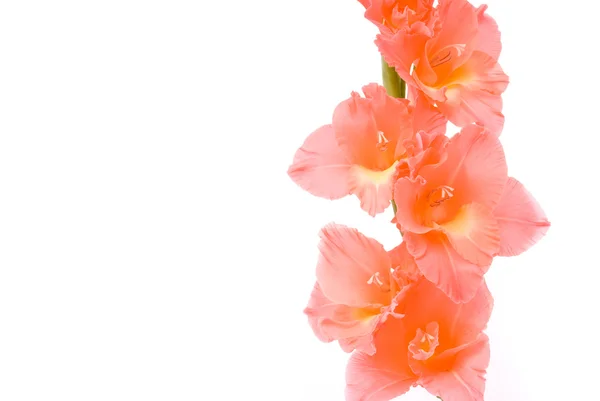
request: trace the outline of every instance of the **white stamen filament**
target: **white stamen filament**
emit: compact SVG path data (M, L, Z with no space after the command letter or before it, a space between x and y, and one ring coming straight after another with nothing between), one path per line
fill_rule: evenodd
M383 286L384 283L381 280L379 276L379 272L376 272L371 276L367 282L368 285L373 284L374 281L379 287Z
M381 144L385 144L389 142L382 131L378 131L378 142Z

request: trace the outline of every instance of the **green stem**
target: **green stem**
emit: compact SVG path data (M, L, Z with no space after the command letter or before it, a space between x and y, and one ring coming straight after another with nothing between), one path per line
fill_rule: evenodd
M398 76L394 68L388 65L382 57L381 61L382 65L382 73L383 83L389 95L393 97L400 98L406 98L407 94L407 89L406 82Z
M393 67L390 67L382 57L381 59L383 84L386 89L388 94L393 97L400 98L406 98L407 94L407 89L406 82L400 78ZM393 208L394 216L395 216L397 211L397 207L393 199L391 202Z

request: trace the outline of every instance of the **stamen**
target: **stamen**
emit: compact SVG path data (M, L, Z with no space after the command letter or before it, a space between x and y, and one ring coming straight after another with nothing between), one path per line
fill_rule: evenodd
M433 207L439 206L441 204L445 201L453 197L454 196L453 192L454 188L447 186L441 186L431 191L428 195L428 199L430 202L430 206Z
M386 151L387 149L387 145L389 142L382 131L378 131L378 142L376 146L380 151Z
M381 280L379 272L376 272L368 279L367 284L372 285L370 284L374 284L378 286L381 290L381 291L386 292L390 291L390 287Z
M376 272L371 276L367 282L367 284L373 284L375 281L378 286L382 286L383 284L383 283L379 277L379 272Z

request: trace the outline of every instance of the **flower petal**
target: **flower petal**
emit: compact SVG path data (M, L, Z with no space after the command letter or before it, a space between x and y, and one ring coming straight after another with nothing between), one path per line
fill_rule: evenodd
M413 131L416 135L419 131L424 131L428 134L442 135L446 133L447 119L442 113L427 100L426 96L421 94L416 97L413 113Z
M485 376L486 370L489 364L490 356L489 341L487 336L482 332L478 338L467 346L461 347L456 354L452 356L453 361L451 369L447 371L438 371L431 369L422 373L419 382L427 391L445 401L483 401L485 386ZM452 350L447 351L451 354Z
M395 151L398 141L404 141L412 136L411 117L408 110L408 101L394 98L388 95L384 87L373 83L363 87L365 98L360 97L359 93L353 92L351 98L339 103L334 112L332 125L334 128L337 142L351 163L365 169L378 172L389 169L396 160Z
M401 319L389 319L375 335L375 342L378 352L371 356L359 352L353 354L348 363L346 371L346 401L388 401L407 392L416 381L416 377L408 366L408 351Z
M470 204L462 206L455 218L449 222L441 225L452 245L458 254L470 262L482 266L489 266L492 262L493 257L498 253L500 241L498 223L493 214L490 210L478 204Z
M498 60L502 48L501 39L501 35L497 24L495 20L484 12L487 10L487 5L482 5L477 9L478 23L478 28L476 49L475 50L483 52L487 54L494 59Z
M405 328L414 335L417 329L424 327L433 320L439 324L441 333L440 348L443 353L447 349L470 343L475 340L481 331L485 329L490 318L493 307L493 297L484 281L477 289L475 296L469 301L465 303L455 303L442 291L431 282L426 279L421 279L418 283L410 287L408 292L401 301L397 311L405 316L402 319Z
M543 237L546 233L550 226L545 214L538 203L519 181L511 177L509 177L502 196L500 202L494 211L494 215L498 221L500 230L500 256L512 256L517 255L527 250Z
M484 128L476 125L468 125L458 134L452 137L447 147L447 159L442 165L433 167L427 166L423 167L422 171L436 168L431 173L440 174L440 184L447 185L456 189L454 193L455 198L463 204L472 203L478 203L487 208L492 208L497 205L502 194L507 177L507 167L503 148L498 138L486 132ZM421 173L427 179L431 175L429 171Z
M454 83L449 85L445 92L446 101L438 103L439 110L446 115L451 122L457 126L462 127L472 123L477 123L482 125L495 135L500 136L504 123L504 117L502 113L502 102L501 95L505 90L509 82L508 77L494 58L480 51L475 51L464 65L453 72L452 76L447 80Z
M313 195L329 199L339 199L351 193L349 183L349 174L351 166L338 145L331 125L325 125L318 129L309 136L295 154L293 164L289 167L288 174L296 184Z
M391 36L378 34L375 43L387 64L394 67L399 76L410 85L414 83L410 72L412 64L421 57L429 37L424 31L417 31L412 33L402 30Z
M394 272L393 276L395 277L399 283L405 284L415 282L422 276L412 256L408 251L405 242L402 243L387 253L389 254Z
M418 177L414 180L408 177L404 177L397 180L394 189L394 198L397 208L395 219L397 223L405 230L410 232L422 234L431 230L431 228L423 224L417 211L417 204L420 194L426 190L427 184L422 177Z
M392 199L393 185L396 174L398 163L394 163L389 169L382 171L376 171L368 170L359 166L354 166L351 171L349 183L351 192L359 198L361 208L373 216L386 210L390 205Z
M334 110L332 121L332 125L335 131L336 139L339 146L352 164L359 165L369 169L373 169L377 168L377 161L373 157L373 152L364 151L368 148L374 150L379 138L376 122L372 112L371 105L369 100L360 96L357 92L353 92L350 98L340 103Z
M462 54L467 57L473 42L476 38L478 30L477 15L474 6L466 0L440 0L439 4L440 16L442 23L442 27L440 31L433 40L429 53L430 57L434 55L438 52L453 46L461 45L465 48L462 50L467 52Z
M440 289L453 301L457 303L464 303L469 301L474 297L483 281L483 276L490 266L479 266L466 260L457 253L444 234L436 231L432 231L425 234L416 234L409 232L405 233L404 238L409 252L415 259L416 264L425 277Z
M322 229L320 234L321 240L319 244L320 256L316 270L317 280L325 297L336 303L356 307L384 306L390 304L391 298L389 291L391 264L388 254L380 243L359 233L356 229L352 229L342 225L330 224Z
M365 97L371 101L371 106L378 130L384 133L388 141L395 145L396 143L401 142L412 137L412 117L409 112L409 101L406 99L400 99L389 96L385 87L374 83L362 87ZM376 152L381 154L381 150L377 149Z
M356 349L369 353L374 353L375 350L372 344L372 334L376 326L379 319L379 309L371 310L365 310L335 303L328 299L323 293L318 283L316 283L313 289L308 305L304 311L308 318L310 326L318 339L324 342L329 342L340 340L340 345L344 351L350 352Z

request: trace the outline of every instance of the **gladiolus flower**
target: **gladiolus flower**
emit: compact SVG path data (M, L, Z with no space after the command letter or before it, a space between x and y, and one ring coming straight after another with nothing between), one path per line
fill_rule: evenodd
M500 33L494 20L485 13L487 6L474 7L466 0L440 0L438 11L438 23L433 31L423 28L397 31L394 35L380 34L375 42L387 63L395 68L400 77L408 83L423 92L431 103L436 105L443 114L454 124L460 127L473 123L479 123L498 136L503 128L502 101L501 96L508 84L508 78L498 63L501 48Z
M448 142L442 162L422 166L415 177L401 177L395 184L394 197L397 207L396 220L403 232L408 251L414 258L419 269L427 279L434 283L455 302L468 302L475 294L495 255L506 256L519 254L530 247L545 234L550 224L536 201L517 180L507 177L507 168L503 150L498 138L489 134L483 127L472 125L464 128Z
M366 10L364 16L377 26L382 34L392 34L400 30L409 30L415 24L422 26L426 26L433 22L433 0L359 0Z
M333 115L332 124L323 126L311 134L297 152L288 173L294 182L312 194L329 199L338 199L351 194L357 195L361 203L361 208L373 216L384 211L390 204L394 182L400 160L406 157L405 141L413 138L416 133L423 130L435 134L444 134L447 120L432 106L425 101L417 99L414 106L410 105L408 100L394 98L387 95L385 88L376 84L371 84L363 87L364 98L354 91L350 98L337 105Z
M317 267L317 280L305 312L309 318L309 322L316 336L324 342L338 341L342 349L347 352L357 349L369 354L375 353L372 337L380 325L390 317L400 317L393 310L402 296L404 288L421 276L403 244L387 252L379 242L363 235L356 230L340 225L331 224L321 229L320 256Z
M346 374L346 401L388 401L405 393L413 386L420 385L432 394L440 397L445 401L482 401L485 387L485 374L489 361L489 344L487 336L482 332L486 326L492 311L493 300L486 285L482 284L473 298L465 304L456 304L431 283L424 279L409 287L396 310L404 315L402 319L390 319L383 324L374 336L374 343L378 353L371 355L359 352L353 354L348 364Z

